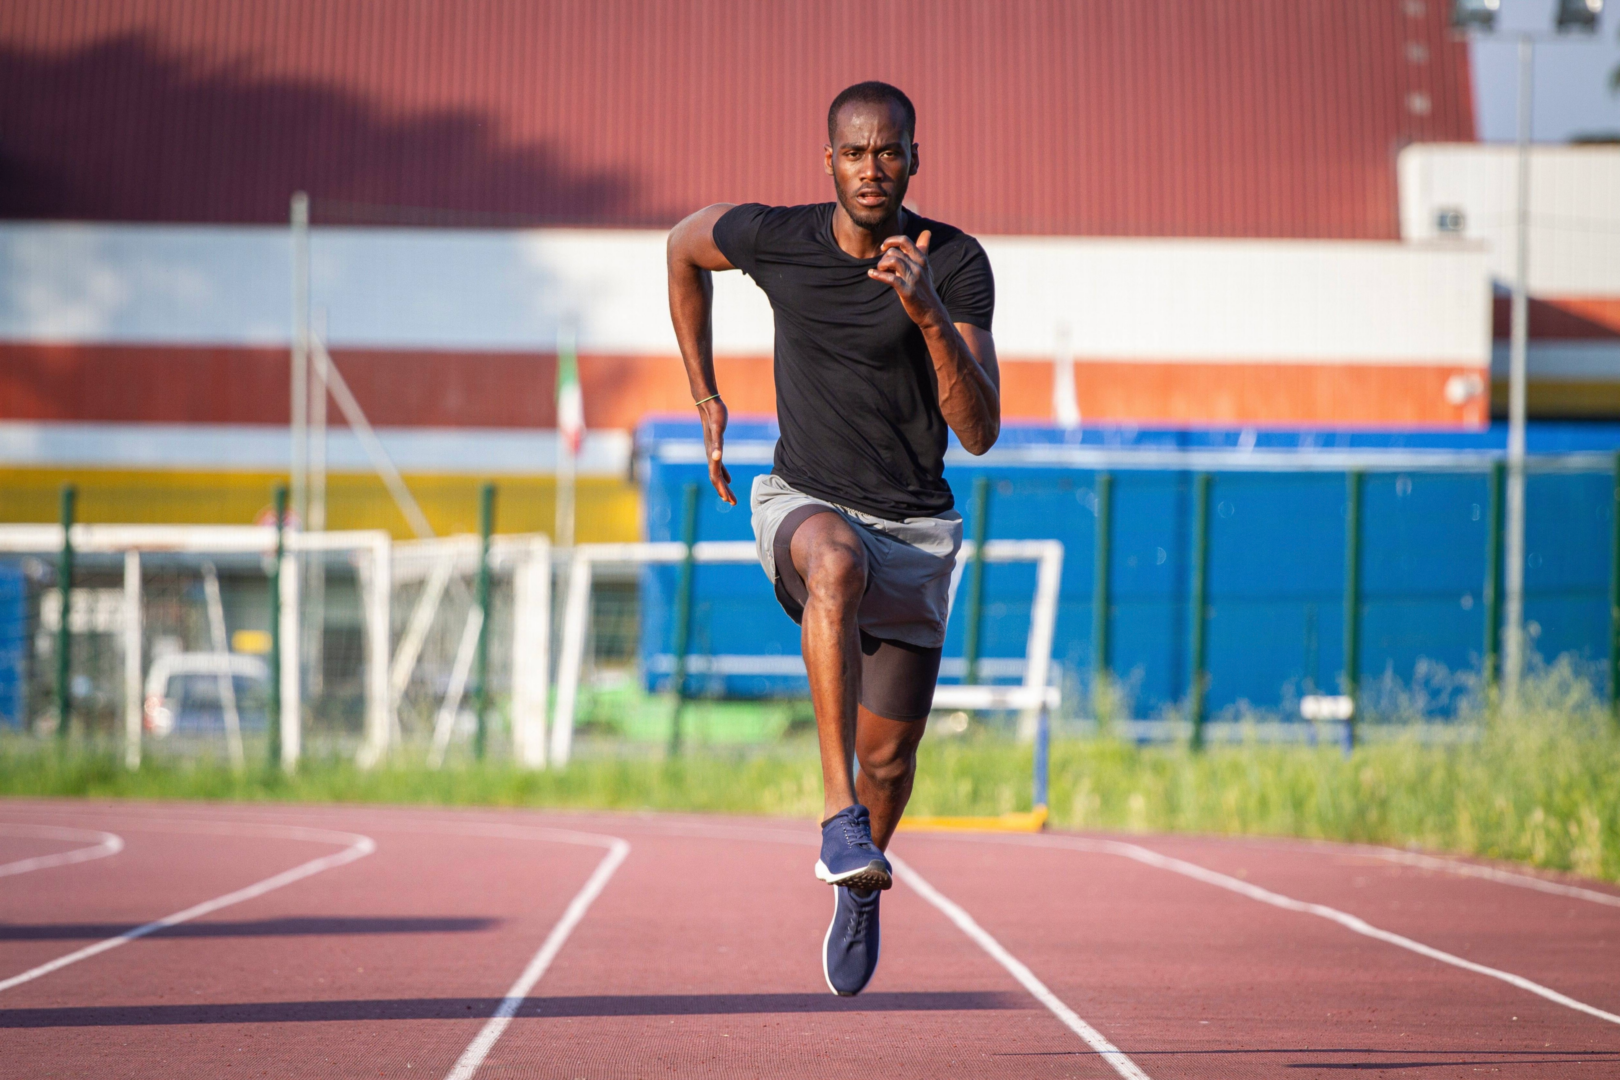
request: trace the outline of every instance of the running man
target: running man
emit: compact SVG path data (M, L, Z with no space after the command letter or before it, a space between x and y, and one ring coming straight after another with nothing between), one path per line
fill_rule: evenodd
M902 208L910 179L918 170L914 107L903 92L882 82L863 82L840 92L829 109L825 169L833 178L836 202L792 207L716 204L690 215L669 234L668 263L671 317L703 428L711 482L722 499L736 505L722 451L728 414L712 369L712 271L741 269L766 293L775 314L774 373L780 434L771 474L757 477L751 491L752 523L762 564L783 607L802 627L802 647L817 724L824 782L822 845L815 875L835 887L835 913L823 944L823 973L835 994L857 995L875 972L879 954L878 898L893 882L884 852L907 803L939 669L951 579L963 526L942 471L948 427L973 455L994 445L1000 429L999 376L991 333L995 289L988 258L974 237Z

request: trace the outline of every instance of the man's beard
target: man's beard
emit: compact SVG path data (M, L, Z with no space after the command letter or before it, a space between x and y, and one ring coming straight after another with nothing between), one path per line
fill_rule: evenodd
M837 198L847 215L859 226L870 229L880 225L896 213L905 192L897 190L893 198L880 207L870 208L862 205L846 195L842 189L837 189Z

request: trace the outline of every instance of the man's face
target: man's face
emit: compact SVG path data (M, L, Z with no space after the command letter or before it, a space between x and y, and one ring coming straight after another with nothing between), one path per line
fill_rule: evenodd
M916 144L909 140L902 111L893 103L872 104L856 102L845 106L838 115L833 144L826 148L826 170L834 177L837 199L852 220L864 228L875 228L898 212L917 166Z

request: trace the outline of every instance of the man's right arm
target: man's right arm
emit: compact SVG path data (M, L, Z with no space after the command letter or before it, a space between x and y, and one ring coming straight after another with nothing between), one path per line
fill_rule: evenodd
M711 482L722 499L733 506L738 502L730 487L730 476L721 459L728 411L719 395L714 372L712 346L712 272L735 269L716 244L713 235L714 224L731 208L733 204L713 204L687 217L671 230L667 244L667 261L671 318L694 402L701 402L698 407L702 424Z

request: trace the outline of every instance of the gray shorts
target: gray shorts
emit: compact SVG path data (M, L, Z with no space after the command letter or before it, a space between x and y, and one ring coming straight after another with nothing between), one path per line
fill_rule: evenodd
M808 594L787 553L793 531L809 517L826 511L841 514L861 540L867 560L867 590L855 615L862 642L861 702L874 714L898 720L917 720L928 716L949 609L951 579L962 538L962 517L953 510L939 517L917 517L895 523L803 494L772 473L756 477L751 492L752 521L758 556L782 606L798 623Z

